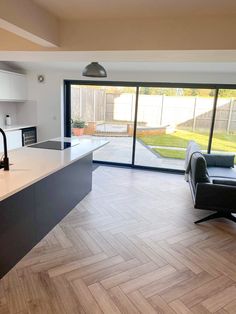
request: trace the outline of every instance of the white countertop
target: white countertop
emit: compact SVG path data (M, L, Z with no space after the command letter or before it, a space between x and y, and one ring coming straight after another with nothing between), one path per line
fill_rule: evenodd
M0 128L2 128L5 132L10 131L18 130L26 128L35 127L35 125L31 124L23 125L24 124L20 125L13 125L9 126L3 125L5 126L0 126Z
M14 194L40 180L74 162L82 158L92 152L100 148L108 143L106 140L89 138L84 137L76 140L79 144L61 151L57 150L44 149L25 147L10 151L9 153L10 169L9 171L0 170L0 201ZM69 138L62 138L62 140L74 142L74 139L70 140ZM56 141L60 139L52 139Z

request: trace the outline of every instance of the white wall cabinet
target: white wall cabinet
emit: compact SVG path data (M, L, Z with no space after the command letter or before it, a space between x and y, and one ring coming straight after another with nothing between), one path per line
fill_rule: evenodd
M6 133L7 141L7 146L8 150L10 150L22 147L22 130L18 130L14 131L8 131L4 133ZM2 153L4 150L3 143L3 139L1 135L0 136L0 152Z
M27 91L26 84L27 84L25 75L11 72L1 71L0 72L0 101L11 101L22 102L26 100L27 96Z
M1 72L0 70L0 100L5 100L9 98L10 92L10 75L6 72Z
M20 101L25 101L26 99L26 78L24 75L14 74L10 74L10 96L13 100Z

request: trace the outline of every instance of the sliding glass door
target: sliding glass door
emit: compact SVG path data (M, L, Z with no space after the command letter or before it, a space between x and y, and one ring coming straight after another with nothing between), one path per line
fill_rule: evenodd
M168 84L157 84L118 82L65 81L65 136L101 138L108 140L109 144L94 153L94 161L130 165L134 167L144 167L160 169L184 170L184 161L187 145L190 140L196 141L204 152L236 153L236 88L224 85L224 89L217 85L212 85Z
M187 145L190 140L196 141L200 146L203 151L207 151L209 140L209 136L213 111L214 95L214 90L208 89L172 88L164 88L142 87L139 90L138 107L138 114L136 134L136 142L135 165L149 166L161 168L183 169L186 149Z
M212 143L211 150L212 153L229 153L236 154L236 89L220 89L218 98L217 102L216 113Z
M109 144L94 153L94 160L100 161L121 163L124 164L132 164L134 121L134 117L136 97L136 87L108 86L84 85L72 84L70 88L71 100L71 135L74 137L85 137L102 138L108 140Z

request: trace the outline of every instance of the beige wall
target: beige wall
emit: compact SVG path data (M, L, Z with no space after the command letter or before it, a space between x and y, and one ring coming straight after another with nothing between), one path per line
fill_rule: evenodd
M29 0L0 0L0 27L4 29L14 33L33 42L44 45L49 46L58 45L59 35L59 20L53 15L48 12L44 9L36 5L33 1Z
M235 33L236 25L236 19L232 17L226 17L221 17L188 18L168 19L120 20L92 21L94 22L86 21L79 22L77 21L65 21L61 23L61 49L70 50L174 50L227 49L236 49Z
M25 39L10 32L0 28L0 51L20 51L18 50L25 51L36 51L41 50L44 48L43 47L31 42L31 41Z
M236 26L236 18L225 16L218 17L163 19L116 20L84 21L61 21L60 26L60 34L59 47L55 48L47 48L39 46L17 36L0 30L0 50L42 50L53 51L57 50L64 51L91 51L108 50L112 51L117 50L230 50L236 50L235 32Z

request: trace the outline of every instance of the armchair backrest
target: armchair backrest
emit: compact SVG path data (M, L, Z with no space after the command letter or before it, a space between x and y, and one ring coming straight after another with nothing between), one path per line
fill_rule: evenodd
M194 141L189 141L186 151L185 166L185 171L189 172L188 171L188 169L190 161L192 154L198 151L199 152L201 152L200 146Z
M186 167L186 174L191 178L191 182L194 189L196 188L197 183L206 183L210 182L209 176L208 176L206 160L201 152L199 145L196 142L192 141L188 144L186 155L185 165Z

